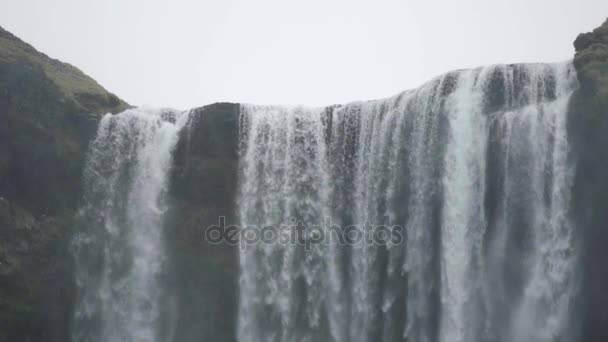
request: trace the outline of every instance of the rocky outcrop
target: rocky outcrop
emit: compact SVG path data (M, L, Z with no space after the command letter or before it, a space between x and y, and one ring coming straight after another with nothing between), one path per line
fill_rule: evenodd
M573 186L573 208L577 227L582 231L582 268L578 271L582 272L581 302L577 303L581 313L583 323L581 341L596 342L608 340L608 313L605 309L608 305L608 267L604 264L608 257L608 101L608 19L603 25L592 32L579 35L574 44L576 51L574 62L580 84L572 99L569 117L569 128L572 144L572 158L576 159L576 173Z
M69 247L73 217L81 196L81 178L88 142L95 134L98 120L101 114L123 111L129 105L102 87L75 67L47 57L0 27L0 336L0 341L67 341L72 308L73 284Z
M130 106L115 95L106 90L94 80L72 65L53 59L38 51L9 32L0 27L0 64L4 66L10 66L14 68L24 67L30 69L37 69L43 72L45 77L61 91L61 97L54 99L72 106L74 110L86 113L105 113L109 112L116 113L124 110Z
M69 245L74 215L81 197L81 176L88 143L94 137L100 114L120 112L129 106L76 68L52 59L0 28L0 341L68 341L74 289ZM175 340L184 342L205 340L234 341L238 298L238 248L225 244L213 244L205 240L205 229L224 217L227 226L236 223L236 197L238 173L238 149L239 105L222 103L192 110L189 126L182 131L174 157L170 198L173 204L166 223L176 307ZM573 143L572 157L577 159L578 166L574 183L574 213L579 227L584 230L582 302L578 304L584 319L582 341L608 341L608 315L604 309L608 304L608 268L603 265L608 255L608 133L608 21L602 27L578 37L575 43L576 53L574 61L581 86L572 99L569 127Z
M238 250L236 246L223 243L214 245L205 239L205 230L212 225L219 225L219 218L224 216L226 225L236 224L235 202L237 189L238 157L238 136L239 104L220 103L196 109L191 112L189 125L182 132L175 154L171 185L173 203L167 226L173 273L177 297L177 314L175 336L176 341L192 341L211 340L221 342L235 341L238 291Z
M580 100L587 102L587 108L593 103L597 107L589 109L588 115L599 115L604 114L608 109L608 19L603 25L590 32L579 35L574 42L574 46L576 51L574 63L581 86L581 91L579 92Z
M70 241L76 223L74 218L80 202L82 190L81 176L89 141L95 136L101 114L119 112L130 106L104 89L73 66L51 59L0 28L0 119L3 123L0 127L0 341L69 341L75 291ZM171 253L170 259L176 297L176 341L198 341L202 338L217 341L234 341L237 300L238 250L233 246L208 244L204 238L205 227L215 224L222 215L228 224L235 223L234 203L237 181L238 104L216 104L192 110L188 128L182 131L175 154L171 182L172 209L168 216L167 236Z
M20 205L37 213L50 214L74 207L80 187L79 179L88 141L95 132L97 120L100 114L120 112L128 107L126 103L104 89L93 80L74 67L49 58L4 30L0 28L0 116L4 123L0 129L0 194L15 201Z
M72 312L73 285L71 279L71 259L68 246L70 241L67 234L70 230L71 216L35 216L17 205L0 198L0 341L64 341L68 339L67 330Z

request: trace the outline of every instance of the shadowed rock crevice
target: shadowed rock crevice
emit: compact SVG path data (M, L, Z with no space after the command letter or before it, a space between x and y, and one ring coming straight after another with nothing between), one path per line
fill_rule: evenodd
M75 67L52 59L0 28L0 341L69 341L74 298L73 270L69 249L74 223L74 216L82 197L82 171L89 143L95 136L100 114L119 112L129 107L127 103L106 90ZM205 241L204 232L207 227L218 224L219 217L225 217L227 226L236 223L236 195L238 184L239 104L220 103L192 110L189 124L181 133L174 155L169 198L171 205L165 226L171 266L170 282L175 292L175 341L235 341L236 335L238 295L238 247L223 245L214 245ZM571 156L578 162L573 191L573 209L578 227L583 230L584 254L579 271L583 273L579 308L583 316L582 341L601 342L608 340L608 273L603 261L608 259L608 110L608 20L602 27L579 36L575 42L576 54L574 62L580 84L571 101L568 127L572 142ZM487 105L489 110L506 105L500 78L493 88L496 92ZM455 90L456 77L453 72L442 85L441 94L446 95Z
M239 104L219 103L191 110L188 125L182 130L179 143L174 154L174 164L170 187L172 203L166 227L166 233L172 260L171 265L177 304L177 320L174 340L183 342L204 340L223 341L235 341L238 289L238 247L222 244L212 244L205 240L205 229L213 225L219 225L219 217L224 217L227 225L236 224L235 206L238 165L238 134Z

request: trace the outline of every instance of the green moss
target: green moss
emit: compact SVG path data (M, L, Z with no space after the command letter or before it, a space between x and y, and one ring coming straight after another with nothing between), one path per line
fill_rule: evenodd
M74 292L69 244L74 215L81 197L81 176L88 144L95 134L100 115L90 115L122 111L128 105L75 67L52 59L0 28L0 341L69 341L69 322L71 318Z
M37 51L30 45L22 41L0 27L0 64L13 65L29 65L41 69L46 75L60 90L65 97L82 107L96 113L115 112L123 111L129 107L128 104L106 90L94 80L72 65L50 58L44 54Z

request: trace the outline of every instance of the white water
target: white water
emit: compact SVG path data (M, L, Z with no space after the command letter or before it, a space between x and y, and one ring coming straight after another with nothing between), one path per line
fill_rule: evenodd
M163 219L167 206L164 200L168 185L168 176L172 161L172 152L177 142L179 130L186 123L187 115L168 111L131 109L118 115L107 115L101 120L96 137L91 146L85 170L85 205L82 211L83 227L74 240L79 298L76 307L73 341L158 341L169 340L171 327L166 324L170 315L166 306L167 294L162 281L166 256L163 234Z
M571 174L565 121L568 99L577 85L574 72L569 64L496 66L447 74L415 90L388 99L320 109L242 106L241 181L238 203L241 225L272 226L277 230L295 220L329 231L325 218L344 229L353 223L360 234L366 232L365 224L384 225L397 232L402 226L408 237L403 243L341 245L335 242L309 246L257 242L245 243L241 251L240 307L238 341L366 341L469 342L484 341L529 342L575 341L576 332L571 301L575 293L577 278L573 268L577 253L568 214Z
M407 239L381 244L335 240L314 244L306 234L302 244L242 240L240 255L240 296L237 337L240 342L286 341L534 342L577 341L576 318L571 304L577 289L577 246L569 216L571 173L565 118L569 99L577 84L570 64L495 66L446 74L418 88L387 99L325 108L242 106L238 214L242 226L270 227L288 241L300 237L296 222L331 237L336 232L350 232L348 239L384 230ZM104 116L90 151L85 172L85 204L81 213L83 225L76 236L74 246L79 295L74 322L73 341L171 341L173 336L171 294L165 281L167 256L164 243L165 199L174 148L188 115L164 111L134 109L115 116Z

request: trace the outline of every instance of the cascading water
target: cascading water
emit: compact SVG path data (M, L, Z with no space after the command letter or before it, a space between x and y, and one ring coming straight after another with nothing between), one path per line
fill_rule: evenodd
M563 64L502 65L449 73L419 88L389 99L322 108L242 106L241 130L239 214L241 224L239 341L290 341L533 342L576 341L573 302L578 280L574 268L577 252L568 213L571 176L565 120L569 98L577 85L575 72L569 63ZM389 239L359 239L379 231L388 234ZM339 238L320 241L314 234Z
M73 341L161 341L170 340L171 330L171 313L167 304L169 299L162 282L166 255L163 240L163 214L167 208L164 199L168 184L168 174L172 161L172 151L177 143L179 130L187 120L187 115L170 111L157 111L138 109L131 109L118 115L107 115L101 120L96 137L91 146L85 170L85 204L81 213L84 228L75 236L74 251L76 262L76 277L80 298L76 304Z

